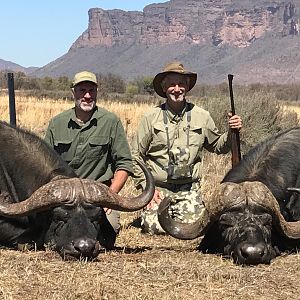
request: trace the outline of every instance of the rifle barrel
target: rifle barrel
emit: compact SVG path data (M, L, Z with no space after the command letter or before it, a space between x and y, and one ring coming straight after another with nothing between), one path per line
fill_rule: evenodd
M241 159L240 142L240 138L239 131L236 129L231 129L231 133L230 131L231 137L231 143L232 163L232 167L234 167ZM232 85L233 79L234 76L232 74L228 74L229 89L230 95L231 107L231 111L232 115L235 115L235 109L233 93L233 89Z
M235 107L234 103L233 88L232 84L234 75L230 74L228 74L229 90L230 94L231 106L231 111L234 116L235 114Z

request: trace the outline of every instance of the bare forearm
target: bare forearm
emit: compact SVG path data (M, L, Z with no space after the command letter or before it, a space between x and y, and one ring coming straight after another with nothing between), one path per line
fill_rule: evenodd
M124 170L117 170L114 175L113 180L112 178L112 183L110 187L110 191L111 190L116 193L117 193L122 189L125 184L127 179L128 179L128 172Z

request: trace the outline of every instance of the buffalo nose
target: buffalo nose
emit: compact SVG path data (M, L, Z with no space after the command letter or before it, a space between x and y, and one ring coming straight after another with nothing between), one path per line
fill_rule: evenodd
M97 241L89 238L79 238L75 240L74 239L73 245L74 243L74 247L82 256L87 257L95 257L95 255L97 255L99 251L97 251Z
M246 244L242 245L240 250L242 255L245 260L251 263L260 263L262 258L265 253L265 247L262 245L257 245Z

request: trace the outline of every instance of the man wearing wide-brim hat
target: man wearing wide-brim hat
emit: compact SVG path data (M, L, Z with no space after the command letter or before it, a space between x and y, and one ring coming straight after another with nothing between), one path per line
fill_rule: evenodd
M231 140L227 132L220 134L209 112L187 101L186 93L192 89L196 83L197 74L189 71L179 62L171 62L165 66L162 72L158 73L153 80L153 86L156 93L166 99L164 103L155 107L143 116L134 138L132 152L133 158L144 161L151 170L155 180L156 190L153 199L143 211L141 217L141 226L144 233L156 234L164 232L159 223L157 217L158 205L164 197L171 197L170 214L175 220L183 222L191 222L197 219L203 208L200 192L200 183L202 171L202 153L203 149L219 154L224 154L230 151ZM134 164L134 173L136 186L142 190L145 186L145 181L139 168ZM230 128L234 128L238 130L242 129L242 120L238 115L230 116L228 123Z

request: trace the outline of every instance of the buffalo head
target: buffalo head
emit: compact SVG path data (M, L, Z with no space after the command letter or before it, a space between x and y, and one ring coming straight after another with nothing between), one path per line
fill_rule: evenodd
M251 264L268 263L279 254L278 246L279 240L292 239L300 239L300 222L287 222L282 215L278 203L270 191L262 182L243 182L238 184L229 182L223 182L210 201L204 201L205 208L197 221L193 223L180 223L173 220L169 214L168 209L170 203L170 199L165 198L162 202L159 208L159 221L163 229L173 237L181 239L193 239L205 235L200 245L200 249L205 252L218 252L233 257L234 261L240 264Z
M139 163L145 174L147 184L143 193L136 197L123 197L109 190L107 186L99 182L87 179L73 178L67 178L62 176L58 176L54 178L48 183L42 186L38 189L29 197L23 201L16 203L9 203L4 198L5 195L0 194L0 216L11 218L15 218L34 215L47 217L47 225L43 230L43 235L42 239L44 244L51 244L54 249L56 249L63 258L81 258L79 257L93 258L98 255L101 247L111 248L114 243L115 233L106 218L105 213L102 207L106 207L111 209L128 212L138 210L142 208L152 199L154 192L154 180L149 170L143 165Z

